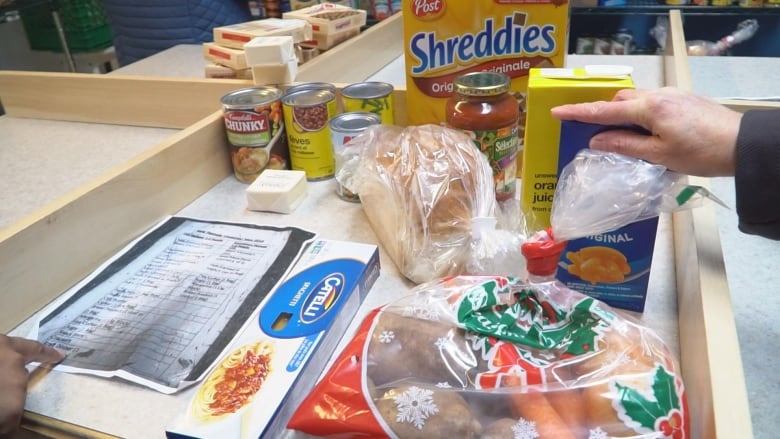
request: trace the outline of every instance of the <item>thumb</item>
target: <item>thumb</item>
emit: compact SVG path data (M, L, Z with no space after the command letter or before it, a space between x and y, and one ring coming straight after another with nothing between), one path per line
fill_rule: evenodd
M590 140L589 145L591 149L599 150L621 154L653 162L653 153L656 149L655 144L659 141L656 137L651 135L639 133L631 130L608 130L595 135Z
M9 340L13 349L24 357L26 363L34 362L49 363L56 363L64 359L65 354L55 349L36 341L18 337L9 337Z

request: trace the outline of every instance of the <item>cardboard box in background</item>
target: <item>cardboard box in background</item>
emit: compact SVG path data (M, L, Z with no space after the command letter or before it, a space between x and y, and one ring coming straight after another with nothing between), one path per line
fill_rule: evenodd
M644 311L658 225L658 217L630 224L609 232L569 241L561 257L556 278L570 288L598 299L614 307L639 312ZM579 151L587 147L589 141L594 135L612 127L566 121L561 124L558 167L557 172L559 176L564 167L571 162Z
M217 366L198 387L185 413L181 413L165 433L169 439L214 439L280 437L298 404L315 383L366 295L378 277L380 269L378 248L374 245L340 241L316 240L309 245L277 289L267 296L257 312L253 313L249 323L227 350L228 354L218 360ZM232 386L225 394L228 399L244 394L251 395L243 403L223 401L234 406L235 410L222 414L214 412L212 403L219 400L214 391L221 383ZM235 367L236 361L241 361L254 372L255 387L229 378L240 369Z
M452 82L455 77L471 71L500 71L512 77L511 89L517 94L526 94L529 69L533 67L563 67L567 51L569 18L569 4L565 1L541 0L537 2L500 2L489 0L470 1L454 0L403 0L402 6L405 55L408 123L412 125L431 123L438 124L445 121L444 110L446 101L452 94Z

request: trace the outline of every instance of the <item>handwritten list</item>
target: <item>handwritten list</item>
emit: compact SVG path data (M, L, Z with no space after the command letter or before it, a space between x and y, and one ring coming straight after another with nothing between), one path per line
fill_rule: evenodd
M313 233L299 229L212 222L172 217L140 240L74 290L67 301L45 317L40 324L38 340L69 353L59 369L126 378L170 394L187 384L197 381L213 362L298 257L305 244L315 237Z

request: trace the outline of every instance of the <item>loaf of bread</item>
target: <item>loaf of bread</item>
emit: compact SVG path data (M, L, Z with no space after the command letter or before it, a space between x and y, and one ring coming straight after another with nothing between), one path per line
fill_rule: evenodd
M495 206L494 185L492 171L487 160L467 135L459 131L436 125L423 125L404 128L381 126L373 128L354 145L367 150L363 155L354 181L366 214L378 238L402 273L413 282L419 283L445 276L462 274L467 261L473 217L494 216Z

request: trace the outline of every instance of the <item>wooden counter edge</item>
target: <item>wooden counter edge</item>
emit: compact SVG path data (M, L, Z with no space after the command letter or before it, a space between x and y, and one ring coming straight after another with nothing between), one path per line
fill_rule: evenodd
M747 391L744 379L734 380L735 376L744 377L740 348L722 252L714 205L712 203L692 210L674 213L673 226L678 304L678 321L681 351L681 363L692 420L692 437L709 438L753 438ZM670 31L664 58L665 85L692 90L691 79L680 10L671 10L670 15ZM709 179L690 177L691 184L709 187Z
M179 78L131 75L14 71L0 71L0 99L8 116L39 119L183 129L221 108L220 98L233 90L257 85L251 80L192 78ZM295 82L319 81L348 83L363 81L403 53L402 22L400 13L364 31L360 36L351 39L327 51L301 66ZM287 85L279 83L278 88L285 89Z
M144 153L82 186L5 229L0 230L0 281L1 289L0 330L4 332L11 330L87 275L123 246L166 216L176 212L232 173L221 110L210 115Z

